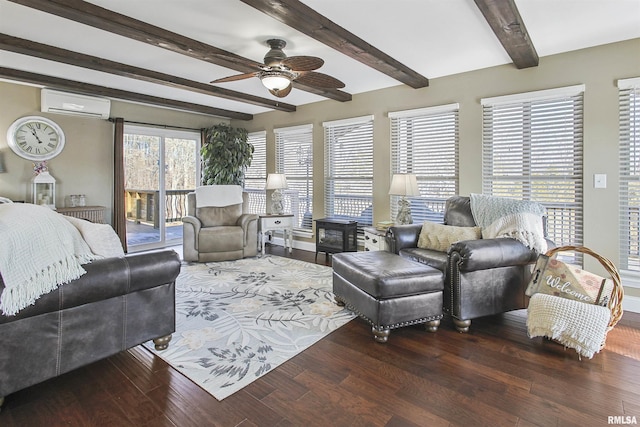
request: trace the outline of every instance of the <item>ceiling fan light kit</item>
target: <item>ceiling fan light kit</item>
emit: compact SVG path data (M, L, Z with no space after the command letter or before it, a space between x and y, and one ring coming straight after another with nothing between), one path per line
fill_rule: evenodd
M247 79L253 77L258 77L271 94L280 98L287 96L291 91L292 83L298 79L303 84L325 89L336 89L345 87L343 82L331 76L313 71L321 67L325 63L321 58L310 56L296 56L288 57L282 50L286 45L285 41L278 39L270 39L266 42L270 48L263 60L264 64L259 66L259 71L230 76L214 80L210 83L223 83Z
M288 87L291 83L292 77L288 74L294 74L283 71L264 71L259 73L259 77L262 83L267 89L272 90L282 90Z

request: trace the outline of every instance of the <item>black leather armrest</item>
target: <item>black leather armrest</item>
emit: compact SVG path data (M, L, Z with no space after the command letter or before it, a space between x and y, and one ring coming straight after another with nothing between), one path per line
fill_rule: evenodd
M178 254L172 250L158 250L160 251L135 254L129 255L124 258L128 266L130 277L130 287L129 292L133 292L158 286L175 281L181 269L181 263Z
M538 254L517 240L510 238L498 238L494 239L485 239L462 241L454 243L448 251L449 257L452 263L455 263L460 271L474 271L507 266L526 265L535 262Z
M390 227L387 232L387 235L390 246L390 251L393 253L398 254L400 250L406 248L417 247L419 236L422 228L422 224L409 224L407 225L398 225Z
M39 297L35 303L23 309L14 316L5 316L0 312L0 324L11 322L25 318L107 299L173 282L179 274L181 266L178 254L172 250L162 250L160 251L135 254L119 257L99 259L82 266L87 272L79 278L66 284L61 285L57 289ZM0 293L5 286L0 280Z

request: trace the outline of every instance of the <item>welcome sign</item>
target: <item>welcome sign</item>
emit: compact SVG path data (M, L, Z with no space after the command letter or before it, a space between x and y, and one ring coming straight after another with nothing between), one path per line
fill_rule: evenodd
M536 293L542 293L596 305L608 306L614 286L612 279L604 278L573 265L562 262L545 255L539 255L529 284L525 293L530 296Z

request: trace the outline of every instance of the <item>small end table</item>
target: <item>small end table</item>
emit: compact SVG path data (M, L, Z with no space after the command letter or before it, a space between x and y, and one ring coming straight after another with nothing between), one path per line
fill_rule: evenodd
M364 227L364 251L390 251L388 242L386 237L387 229L381 230L374 227Z
M261 248L261 252L264 256L265 250L266 237L269 232L278 231L283 231L284 236L283 236L285 248L288 246L289 249L289 253L292 253L294 216L293 214L266 214L259 216L258 230L259 236L259 243ZM288 239L288 245L287 244L287 237Z
M317 257L319 252L323 252L327 255L342 252L353 252L357 251L357 221L331 218L316 219L316 247L315 262L317 262Z

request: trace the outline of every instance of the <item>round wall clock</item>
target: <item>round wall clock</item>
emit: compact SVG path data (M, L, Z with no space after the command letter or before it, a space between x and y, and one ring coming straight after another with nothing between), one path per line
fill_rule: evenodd
M16 120L9 128L7 132L7 138L8 144L13 151L20 156L26 159L34 161L42 161L51 159L58 155L63 150L65 143L65 136L63 131L60 126L51 120L44 117L36 116L27 116Z

